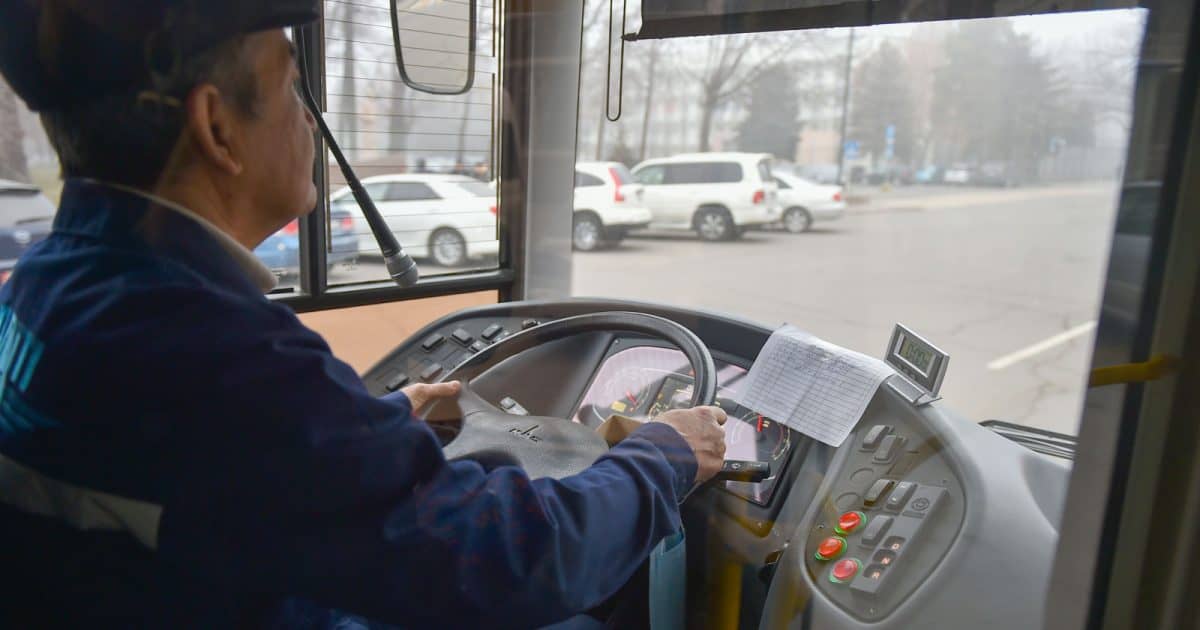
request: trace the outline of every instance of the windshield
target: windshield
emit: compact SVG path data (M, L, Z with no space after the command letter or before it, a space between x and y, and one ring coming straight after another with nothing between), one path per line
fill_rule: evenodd
M623 113L616 123L604 120L605 19L585 27L577 160L622 162L636 171L643 190L637 202L651 214L649 227L618 228L605 249L574 256L573 294L647 300L733 313L773 327L787 322L847 348L882 358L894 325L899 321L952 356L941 392L950 408L974 421L997 419L1064 433L1076 434L1130 123L1132 86L1144 15L1138 10L641 41L627 43ZM642 161L718 152L772 155L756 164L764 182L781 173L790 185L758 195L747 182L677 184L671 169L637 167ZM797 175L845 188L838 193L803 186ZM709 211L719 214L719 229L707 229Z

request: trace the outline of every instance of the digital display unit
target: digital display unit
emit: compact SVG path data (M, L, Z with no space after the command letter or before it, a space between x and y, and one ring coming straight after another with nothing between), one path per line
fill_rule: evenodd
M901 324L897 324L888 347L886 362L909 381L928 394L936 398L945 375L949 359L949 355Z

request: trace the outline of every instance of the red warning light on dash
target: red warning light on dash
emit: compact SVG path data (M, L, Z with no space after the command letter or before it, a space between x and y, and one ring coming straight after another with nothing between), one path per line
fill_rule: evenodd
M819 545L817 550L813 556L820 561L829 561L841 555L844 551L846 547L846 540L838 536L831 536L824 539Z
M838 561L832 568L829 575L830 581L838 584L849 582L857 574L861 567L861 563L857 559L851 558Z
M856 530L866 522L867 518L863 512L859 511L851 511L842 514L839 518L835 530L839 534L845 536Z

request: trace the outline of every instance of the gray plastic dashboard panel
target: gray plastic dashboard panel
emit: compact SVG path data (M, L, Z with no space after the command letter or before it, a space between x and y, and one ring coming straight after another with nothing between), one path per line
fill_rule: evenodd
M947 411L942 403L915 409L890 390L880 389L867 417L837 453L818 496L825 498L842 486L846 469L854 463L864 432L883 420L923 431L938 443L944 466L957 476L949 485L960 484L963 498L961 523L949 544L938 535L929 548L919 553L922 566L899 578L913 580L873 609L869 599L829 591L826 575L811 573L808 563L812 552L808 534L827 517L826 501L815 501L796 529L768 594L760 628L803 627L817 629L913 628L1038 628L1042 620L1053 554L1057 544L1065 488L1070 469L1066 462L1034 453Z
M904 628L1037 628L1041 623L1070 467L1066 461L1039 455L947 410L952 399L915 409L888 388L881 388L859 428L839 450L812 443L789 464L789 474L769 513L725 493L710 493L702 505L684 505L693 518L704 518L710 509L732 510L741 518L713 522L715 535L752 571L762 568L769 552L784 550L765 596L742 595L744 627L772 628L855 629ZM896 573L897 582L881 586L886 601L873 611L861 608L865 595L847 598L827 589L828 577L807 565L812 550L809 533L836 514L837 489L862 466L858 445L864 431L880 421L895 425L936 445L936 455L912 467L911 478L925 487L946 489L936 514L946 521L920 534L930 533L930 545L916 551L907 574ZM496 321L513 331L530 317L561 317L607 310L636 310L672 319L692 329L712 350L752 360L772 331L758 324L718 314L619 300L574 299L500 304L464 310L429 324L364 375L368 389L377 394L387 391L386 383L402 370L415 370L430 359L454 362L464 345L449 338L430 353L421 348L421 342L434 333L449 335L462 326L474 337ZM521 402L538 414L567 417L611 344L612 335L598 334L555 342L510 368L501 363L479 378L498 395L519 386ZM562 383L561 387L547 388L542 383Z

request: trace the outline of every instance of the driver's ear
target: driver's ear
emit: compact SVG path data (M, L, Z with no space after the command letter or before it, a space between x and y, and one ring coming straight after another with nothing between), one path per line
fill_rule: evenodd
M239 121L232 108L225 102L216 86L206 83L195 87L188 95L184 104L186 115L185 130L197 152L197 157L205 160L219 170L229 175L239 175L245 167L239 157L240 151L238 128Z

